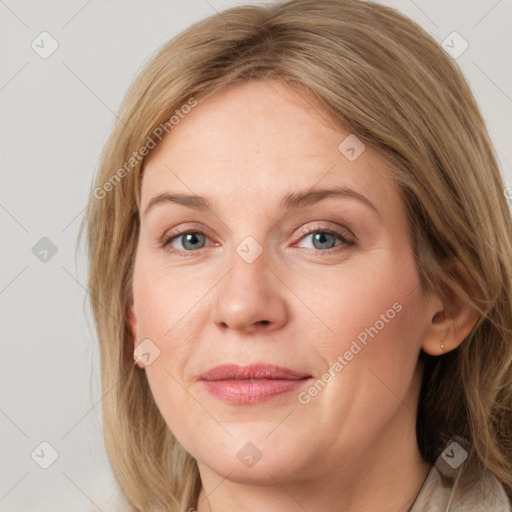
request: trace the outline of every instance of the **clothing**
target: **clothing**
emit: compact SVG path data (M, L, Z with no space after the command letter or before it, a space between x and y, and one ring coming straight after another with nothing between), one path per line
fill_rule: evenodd
M469 490L461 494L453 487L460 468L456 469L452 468L443 457L444 452L438 458L430 470L410 512L512 512L512 506L500 481L492 474L488 472Z

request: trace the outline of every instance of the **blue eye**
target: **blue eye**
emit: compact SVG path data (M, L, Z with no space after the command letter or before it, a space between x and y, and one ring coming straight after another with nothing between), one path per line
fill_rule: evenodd
M317 227L313 228L309 228L303 235L300 240L305 240L311 236L313 247L312 249L320 253L331 253L330 249L334 249L337 247L336 251L345 247L349 247L355 245L355 242L346 237L346 231L339 230L335 228L322 228ZM336 239L340 240L340 244L336 244Z
M305 239L311 237L313 244L314 248L319 250L324 249L328 249L333 248L336 244L336 238L340 239L339 235L330 232L324 231L314 231L302 238Z
M170 244L174 240L182 240L182 247L187 251L203 248L196 245L201 243L201 239L203 239L203 244L206 237L203 233L195 231L196 232L191 232L183 233L168 239L164 244L165 247Z
M161 244L164 249L170 253L186 256L205 248L206 241L210 239L202 231L189 231L181 233L175 234L166 238ZM349 247L355 245L354 241L350 240L345 236L346 232L332 228L315 228L302 233L300 240L304 240L312 235L313 248L311 249L321 253L325 253L339 246ZM175 241L180 241L181 247L177 248L171 245ZM341 242L336 245L336 238Z

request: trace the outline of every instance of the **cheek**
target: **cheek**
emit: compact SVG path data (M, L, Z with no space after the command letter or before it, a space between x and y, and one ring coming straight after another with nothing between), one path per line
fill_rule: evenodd
M154 338L155 342L166 340L170 341L177 337L175 333L183 329L184 325L190 326L191 320L197 314L198 303L208 289L204 281L196 276L184 275L177 270L163 272L148 264L135 270L133 287L135 308L137 319L137 332L138 338Z
M176 272L167 275L140 268L135 273L133 286L136 317L136 346L144 341L144 347L150 347L152 355L150 364L144 368L155 400L169 426L179 428L175 423L178 419L173 417L172 411L194 408L187 391L191 383L184 378L187 365L194 355L202 326L205 320L204 311L197 302L204 293L204 284L196 280L185 279Z
M207 432L221 434L218 424L205 411L183 383L177 371L168 364L160 365L156 361L151 366L146 368L146 372L152 395L163 419L173 434L188 452L195 453L198 443L197 432ZM219 439L222 440L222 436L218 435Z
M322 340L326 348L337 345L339 340L350 340L357 339L363 344L386 331L400 330L411 309L416 310L418 304L414 303L419 284L416 279L414 272L399 271L392 266L380 265L379 271L366 269L364 274L360 271L350 269L342 276L336 276L323 282L322 289L308 297L313 309L320 312L319 318L331 332L331 336L323 336Z
M402 258L398 263L390 258L373 270L362 273L352 269L342 278L330 280L321 295L324 299L323 308L317 295L315 308L322 312L321 318L324 324L329 327L329 332L325 327L316 349L327 370L339 377L332 380L331 393L350 392L356 393L356 388L364 387L368 396L374 396L376 406L380 397L384 398L386 394L392 396L386 386L400 393L405 393L417 363L422 337L422 298L420 285L413 261Z

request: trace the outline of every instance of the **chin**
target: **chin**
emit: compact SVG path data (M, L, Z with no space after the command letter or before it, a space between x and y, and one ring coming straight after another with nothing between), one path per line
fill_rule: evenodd
M206 466L217 474L234 482L255 485L275 485L276 481L285 481L299 477L301 472L297 466L297 459L292 455L289 457L263 455L260 459L252 463L240 461L236 455L230 454L224 454L220 457L213 457L209 456L203 459L202 463L198 458L199 468L202 465Z
M223 477L227 477L230 481L251 483L258 485L275 484L275 479L282 481L297 479L308 478L306 474L310 471L314 462L309 456L314 456L314 450L309 449L293 438L291 433L274 437L274 432L269 436L269 427L259 431L253 429L233 429L227 428L234 437L228 439L210 438L210 444L203 443L197 444L189 451L198 461L199 466L204 465Z

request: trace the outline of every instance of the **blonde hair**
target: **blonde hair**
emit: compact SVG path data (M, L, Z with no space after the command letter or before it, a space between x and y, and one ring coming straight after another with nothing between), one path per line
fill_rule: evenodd
M130 88L119 113L120 118L106 144L82 226L87 225L91 304L100 344L105 444L117 482L135 511L183 511L196 506L201 483L195 460L181 447L168 428L155 404L144 372L133 369L133 339L127 319L139 225L140 189L144 161L142 148L163 129L169 133L173 127L172 117L184 112L183 106L244 80L276 79L303 92L390 164L407 209L414 253L423 289L454 293L480 312L478 322L457 349L436 358L421 352L424 370L417 420L417 443L424 459L432 464L453 435L467 440L468 461L462 466L461 483L472 483L471 466L490 471L502 482L508 495L512 497L512 223L496 158L483 119L462 73L431 36L408 18L389 7L359 0L293 0L266 6L240 6L198 22L169 42L152 58ZM474 294L459 268L444 263L459 260L473 282Z

